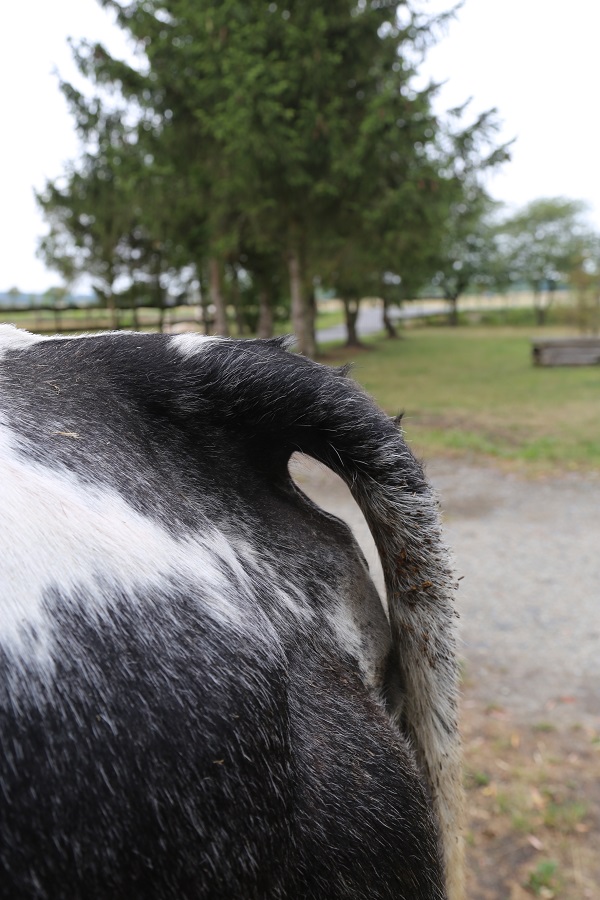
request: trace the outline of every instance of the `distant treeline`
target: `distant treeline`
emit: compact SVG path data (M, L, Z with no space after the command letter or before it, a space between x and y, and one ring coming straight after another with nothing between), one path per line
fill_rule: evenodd
M471 290L501 292L524 282L533 293L537 319L542 325L560 284L568 282L583 308L595 311L600 293L600 238L587 224L584 204L567 198L542 198L510 214L493 201L486 189L488 174L510 158L510 146L498 141L499 120L494 110L472 113L466 106L439 114L434 102L439 86L419 76L422 59L452 13L430 14L420 0L335 0L282 4L251 0L174 0L117 2L102 0L137 51L133 62L113 57L103 45L87 42L73 45L75 63L87 84L85 92L65 81L61 85L81 141L79 158L67 164L62 175L46 183L37 198L48 225L39 253L70 287L84 275L114 325L151 305L164 317L174 304L193 303L205 326L219 333L272 335L282 314L291 320L300 352L314 356L318 290L330 289L344 304L349 345L357 342L356 326L361 297L381 297L386 330L394 337L390 307L436 291L447 300L451 323L458 324L459 299ZM55 310L68 302L56 295Z

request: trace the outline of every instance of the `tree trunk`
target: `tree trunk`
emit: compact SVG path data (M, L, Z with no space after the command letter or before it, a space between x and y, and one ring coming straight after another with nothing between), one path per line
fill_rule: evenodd
M266 289L261 288L258 295L259 305L259 315L257 329L257 338L266 339L273 337L273 311L269 295Z
M306 288L308 300L310 325L312 338L315 348L315 355L318 355L318 350L316 330L317 309L316 296L313 284L311 282Z
M213 322L211 321L208 308L209 306L208 300L205 294L202 294L201 303L201 317L203 328L204 334L207 336L212 333L212 328Z
M345 347L360 347L361 343L359 339L356 326L360 307L360 300L356 299L349 299L343 298L343 303L346 323L347 337Z
M219 262L215 257L211 257L209 261L209 270L210 300L215 309L215 313L214 326L216 334L224 336L229 336L229 331L226 312L226 304L223 295L221 285L221 271Z
M536 325L541 327L544 326L546 319L545 310L541 293L539 290L534 290L533 295L534 312Z
M576 303L578 329L582 334L586 333L588 324L587 319L588 319L587 312L587 293L584 286L579 285L575 294L577 302Z
M591 334L596 337L598 336L600 329L600 290L593 291L591 322Z
M159 332L163 334L165 322L165 293L161 286L159 274L157 272L155 286L155 294L159 311Z
M243 314L237 267L233 264L230 268L232 277L231 288L231 299L233 304L238 337L242 337L246 331L246 325Z
M551 281L546 293L546 302L544 310L543 324L547 323L549 313L554 303L556 296L556 283L553 281Z
M111 330L119 330L119 321L117 308L114 295L111 289L107 295L106 299L109 312Z
M165 321L165 292L161 285L162 255L160 245L158 245L154 254L154 292L156 305L159 310L159 331L163 334Z
M449 323L452 327L456 327L459 323L458 312L458 295L447 297L450 306L449 311Z
M209 298L206 286L205 272L199 264L196 269L198 280L199 307L198 311L200 320L202 323L203 330L205 335L210 335L212 323L210 319L208 308L209 306Z
M382 314L383 324L388 338L392 339L396 339L399 337L397 329L389 315L389 306L388 301L384 298L382 298Z
M314 358L316 351L316 345L312 323L310 306L303 290L300 258L297 249L292 249L288 255L288 272L290 281L291 309L292 326L296 337L299 352L306 356Z

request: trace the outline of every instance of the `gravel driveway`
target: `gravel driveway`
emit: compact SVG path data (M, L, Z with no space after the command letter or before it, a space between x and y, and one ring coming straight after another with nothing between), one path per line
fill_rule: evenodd
M446 460L429 462L426 472L441 496L447 542L454 551L457 574L463 577L457 599L463 653L471 703L503 707L516 717L535 722L600 725L600 477L567 475L536 482L486 466ZM349 522L365 552L379 589L382 585L381 570L368 528L344 484L325 468L301 458L292 467L297 482L318 504Z

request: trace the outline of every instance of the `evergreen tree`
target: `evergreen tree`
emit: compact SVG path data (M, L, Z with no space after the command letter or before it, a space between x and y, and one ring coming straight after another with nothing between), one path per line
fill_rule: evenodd
M434 86L414 89L416 48L425 46L439 20L419 13L416 2L349 0L269 2L262 0L130 0L98 0L113 12L140 52L136 66L114 58L99 44L81 43L75 52L80 70L108 100L87 103L76 96L73 111L89 143L83 163L73 171L61 196L41 198L54 221L45 251L66 266L70 253L56 238L70 234L66 206L71 190L77 215L105 221L101 236L88 228L84 241L95 243L96 280L112 292L114 272L139 261L137 280L153 279L156 289L177 271L191 266L200 282L208 285L218 332L228 333L227 297L239 311L243 293L236 286L241 271L260 286L263 334L270 330L268 309L281 289L280 270L286 269L293 326L301 352L314 355L314 280L317 275L337 285L356 312L359 297L385 283L386 272L402 270L403 284L415 283L415 269L424 270L437 251L450 200L441 183L461 184L445 156L431 102ZM113 173L97 211L91 211L91 184L107 166ZM119 208L112 231L103 212L112 193ZM478 127L462 132L463 149L478 138ZM87 191L78 199L75 174L83 180ZM65 213L57 220L60 202Z

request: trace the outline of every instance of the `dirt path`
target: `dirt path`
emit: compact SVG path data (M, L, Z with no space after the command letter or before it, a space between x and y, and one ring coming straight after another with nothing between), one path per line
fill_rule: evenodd
M447 541L455 553L457 574L463 577L457 599L470 701L485 706L503 706L519 719L544 721L551 712L553 723L600 725L600 478L569 475L535 482L494 468L453 461L433 461L426 469L441 497ZM343 484L327 470L302 459L294 471L301 487L319 504L348 521L365 551L379 587L382 583L379 565L366 524Z

